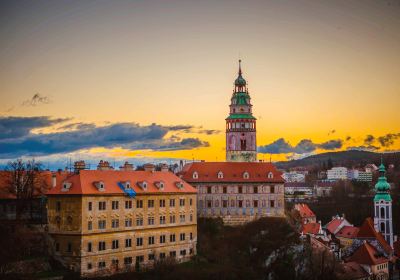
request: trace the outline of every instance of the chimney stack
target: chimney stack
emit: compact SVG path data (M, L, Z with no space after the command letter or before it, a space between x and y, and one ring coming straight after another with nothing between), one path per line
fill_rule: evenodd
M119 167L121 171L133 171L134 169L134 165L130 163L129 163L126 161L123 166Z
M169 170L169 168L167 164L162 164L161 167L161 171L164 172L168 172Z
M103 170L101 171L107 170L111 170L113 169L110 165L108 161L106 161L100 160L100 161L97 167L97 170Z
M80 171L85 169L86 168L85 161L81 160L79 161L75 161L74 164L74 172L75 174L79 174Z
M52 173L52 188L56 187L57 182L56 175L55 173Z
M155 170L155 165L150 163L148 163L144 165L144 169L145 171L149 171L154 172Z

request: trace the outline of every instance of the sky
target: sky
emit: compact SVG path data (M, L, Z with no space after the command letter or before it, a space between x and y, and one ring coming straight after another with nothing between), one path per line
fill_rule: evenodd
M293 1L133 1L0 1L0 164L16 158L35 158L52 167L61 167L71 160L84 159L93 162L104 159L120 162L172 162L179 159L217 161L225 161L225 119L228 115L233 82L237 75L238 59L242 59L243 76L247 80L257 124L258 159L287 160L321 152L357 149L381 152L400 150L400 0L320 1L297 0Z

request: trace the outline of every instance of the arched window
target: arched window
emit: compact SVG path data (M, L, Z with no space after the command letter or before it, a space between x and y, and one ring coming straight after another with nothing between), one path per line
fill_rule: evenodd
M218 176L219 179L222 179L223 178L223 174L222 171L219 171L217 176Z
M380 226L381 230L380 230L383 234L385 231L385 224L383 221L381 224L381 228Z
M192 173L194 174L192 175L193 179L198 179L198 173L196 171Z
M245 179L249 179L249 173L247 171L243 173L243 178Z
M381 218L385 218L385 211L384 207L381 207L380 210L380 214Z
M273 178L273 173L271 172L268 173L268 178L271 179Z

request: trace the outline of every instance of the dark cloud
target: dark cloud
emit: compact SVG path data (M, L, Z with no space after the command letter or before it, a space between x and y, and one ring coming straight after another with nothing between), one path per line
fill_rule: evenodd
M347 150L351 150L366 151L376 151L380 149L380 147L375 146L371 145L367 146L363 145L359 146L353 146L347 147Z
M21 106L34 106L32 107L43 104L48 104L51 102L49 98L49 97L41 95L38 93L37 93L33 95L32 98L26 100L22 102Z
M284 138L281 138L268 145L258 147L258 151L261 153L278 154L289 153L293 152L293 147L287 142L286 142Z
M375 141L375 137L372 135L367 135L365 139L364 140L364 144L367 146L371 145Z
M39 117L0 117L0 140L5 139L11 139L24 137L28 135L32 129L42 128L51 126L57 124L62 123L68 120L67 118L63 119L59 118L60 119L52 119L45 116Z
M201 129L203 130L199 130L198 133L210 135L218 134L222 131L218 130L206 129Z
M348 141L349 141L353 138L351 136L347 136L345 140Z
M71 130L76 129L81 130L88 129L92 129L96 127L96 125L92 123L87 123L80 122L76 123L73 123L67 124L58 128L58 130Z
M258 150L260 153L281 154L287 153L306 154L313 152L317 149L332 150L338 149L342 147L343 141L339 139L337 140L330 140L326 142L319 144L314 143L309 139L303 139L295 146L290 145L285 139L281 138L271 143L271 144L259 147Z
M334 128L332 131L331 129L328 133L328 136L333 134L337 132L336 131Z
M174 126L166 126L166 128L167 128L171 131L180 131L187 132L187 133L191 132L194 127L195 126L187 125L178 125Z
M92 124L82 123L76 123L65 125L63 129L74 129L72 130L43 134L45 133L35 134L30 132L34 128L46 127L67 120L63 119L52 120L47 117L26 118L12 117L0 119L0 154L0 158L4 158L17 157L25 155L38 156L72 152L95 147L107 147L105 148L120 147L131 149L172 150L187 149L208 146L209 142L204 142L196 138L189 138L169 141L162 138L170 131L186 130L188 126L177 126L171 127L154 124L143 126L133 123L120 123L99 127Z
M377 138L378 141L382 147L388 147L394 144L394 141L398 139L400 137L400 133L390 133L383 136Z

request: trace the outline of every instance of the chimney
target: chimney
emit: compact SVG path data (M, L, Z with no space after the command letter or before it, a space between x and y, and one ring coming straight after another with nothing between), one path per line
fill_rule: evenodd
M119 167L121 169L119 170L126 171L133 171L134 169L134 165L130 163L129 163L126 161L123 166Z
M56 187L57 182L56 178L56 174L54 173L52 173L52 182L51 180L52 184L52 188Z
M167 164L162 164L161 167L161 171L164 172L168 172L169 170L169 168Z
M103 170L101 171L107 170L111 170L113 169L110 165L108 161L106 161L100 160L100 161L97 167L97 170Z
M74 172L75 174L79 174L80 171L85 169L86 167L85 162L82 160L74 162Z
M155 170L155 165L150 163L148 163L144 165L144 169L145 171L149 171L154 172Z

